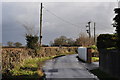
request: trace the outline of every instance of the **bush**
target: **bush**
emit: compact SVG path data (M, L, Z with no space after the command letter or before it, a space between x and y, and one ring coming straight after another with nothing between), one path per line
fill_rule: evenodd
M92 57L92 62L98 62L99 61L99 57Z
M93 45L88 48L90 48L96 50L97 50L97 46L95 45Z
M38 41L39 37L37 36L30 35L26 35L27 47L33 49L37 49L35 48L39 47Z
M116 47L116 41L117 39L116 34L100 34L97 38L97 45L98 49L103 49L112 47Z

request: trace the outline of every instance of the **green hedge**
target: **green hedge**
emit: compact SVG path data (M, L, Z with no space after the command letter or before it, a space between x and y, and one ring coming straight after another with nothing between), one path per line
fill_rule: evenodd
M100 34L97 38L97 45L98 49L102 49L107 48L116 47L116 41L117 39L116 34Z

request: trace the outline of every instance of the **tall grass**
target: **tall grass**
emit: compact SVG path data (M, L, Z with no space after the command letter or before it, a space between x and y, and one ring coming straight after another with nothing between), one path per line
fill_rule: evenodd
M72 52L68 53L62 53L54 56L46 57L36 58L38 57L34 58L29 58L24 60L20 63L19 64L15 64L14 68L12 70L6 71L3 73L3 78L6 78L6 75L9 80L11 79L14 80L18 80L16 79L21 80L21 79L24 80L30 80L28 79L32 80L30 79L35 80L39 79L44 76L45 76L43 72L42 71L42 66L43 66L45 61L51 59L56 58L62 56L73 54L75 53Z
M44 74L44 72L43 74L41 67L42 69L43 62L49 59L51 59L55 56L51 56L51 57L35 58L32 58L26 59L22 62L20 64L16 64L15 67L6 74L6 73L3 74L3 78L7 77L6 76L10 78L14 78L12 79L14 80L22 78L22 80L31 79L33 78L33 80L35 79L35 80L40 78L45 75Z

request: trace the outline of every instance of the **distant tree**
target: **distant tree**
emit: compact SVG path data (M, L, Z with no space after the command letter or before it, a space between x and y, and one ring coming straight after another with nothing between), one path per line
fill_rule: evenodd
M49 45L52 46L53 46L53 41L50 41Z
M92 37L90 38L86 35L88 34L82 33L79 34L81 35L77 38L76 39L76 40L71 39L73 38L68 38L65 36L61 36L58 38L54 39L53 43L51 40L50 45L55 46L88 46L96 44L94 42L94 38Z
M7 44L9 47L13 47L13 45L14 43L10 41L8 41Z
M18 48L22 46L22 43L18 42L17 42L13 44L15 45L14 46Z
M73 46L75 41L71 38L67 38L66 36L61 36L58 38L54 39L53 43L52 41L50 41L50 45L53 46Z
M43 44L42 43L42 47L49 47L49 45Z
M74 46L75 45L75 41L71 38L69 38L68 37L67 42L69 46Z
M67 45L67 40L66 36L60 36L60 37L55 39L53 45L59 45L57 46L63 45Z
M65 36L60 36L60 37L55 39L53 43L51 40L50 44L54 46L73 46L74 44L74 40L72 38L68 38Z
M82 45L80 39L81 38L78 38L76 39L74 44L77 46L81 46Z
M94 44L94 40L92 36L90 39L87 35L88 34L82 33L80 33L80 36L76 39L75 44L75 45L82 46L89 46Z

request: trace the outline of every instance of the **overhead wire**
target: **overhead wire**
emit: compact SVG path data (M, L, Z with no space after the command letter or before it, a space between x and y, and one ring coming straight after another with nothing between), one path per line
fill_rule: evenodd
M43 7L45 10L51 14L64 22L65 22L74 26L78 28L79 26L68 21L58 16L49 10L44 7Z

